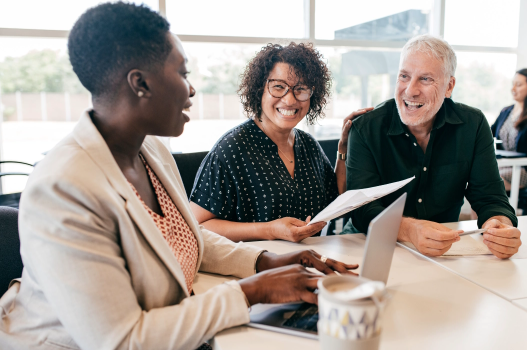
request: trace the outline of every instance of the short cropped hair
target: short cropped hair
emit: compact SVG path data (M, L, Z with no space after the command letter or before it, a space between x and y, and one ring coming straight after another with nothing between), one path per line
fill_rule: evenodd
M454 77L457 65L457 59L454 51L448 42L438 37L428 34L425 34L416 36L410 39L404 46L401 53L401 63L409 53L418 52L422 52L442 61L444 65L444 73L447 78Z
M245 112L248 118L257 118L261 121L262 108L261 103L267 80L271 71L277 63L285 63L290 65L296 75L302 83L314 88L313 93L310 99L310 107L306 116L308 122L312 124L320 117L324 117L324 111L329 99L331 88L331 74L320 53L310 43L306 44L302 43L298 44L291 42L288 46L284 46L277 44L269 44L261 49L254 58L250 61L241 77L241 82L238 92Z
M116 3L105 3L89 9L76 21L69 35L68 42L69 58L74 71L82 84L95 97L106 95L115 90L116 84L132 69L154 70L162 67L172 49L168 36L170 25L163 17L143 5L138 6L133 4L118 2Z

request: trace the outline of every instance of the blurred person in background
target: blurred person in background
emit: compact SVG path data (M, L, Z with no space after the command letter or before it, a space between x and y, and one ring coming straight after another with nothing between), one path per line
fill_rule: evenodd
M527 153L527 111L525 103L527 99L527 67L516 72L513 81L513 85L511 90L512 96L515 101L513 105L503 108L498 117L491 128L494 137L499 140L503 140L501 144L497 144L497 148L509 151L514 151L523 153ZM499 170L500 175L504 182L506 191L510 191L512 174L512 167L500 167ZM527 170L522 166L520 180L520 188L524 188L527 184Z
M344 119L335 170L331 165L318 142L309 134L295 128L305 118L311 125L324 115L324 110L328 102L331 88L331 76L321 54L310 44L291 43L285 46L270 44L265 47L250 61L243 74L239 92L248 120L224 134L216 143L199 168L191 195L191 207L199 223L205 227L234 241L245 241L267 239L280 239L298 242L321 231L326 223L321 222L308 226L309 220L321 211L346 189L346 171L344 162L347 149L348 133L353 119L372 108L368 108L354 112Z
M73 131L48 153L31 175L21 201L19 219L21 250L24 267L22 278L13 282L0 301L0 349L5 350L41 349L211 349L205 341L224 329L249 322L249 306L258 303L279 303L303 300L312 303L318 301L314 291L321 276L305 269L311 266L324 273L347 273L358 265L348 265L322 257L312 250L278 255L241 243L235 243L200 226L192 214L178 169L171 154L156 136L180 136L189 117L183 111L191 106L195 90L187 79L186 57L180 41L169 32L169 23L158 14L143 6L118 2L102 4L86 11L75 24L69 35L68 46L70 61L80 81L92 93L93 109L85 112ZM193 294L193 282L198 270L243 278L224 283L198 295Z

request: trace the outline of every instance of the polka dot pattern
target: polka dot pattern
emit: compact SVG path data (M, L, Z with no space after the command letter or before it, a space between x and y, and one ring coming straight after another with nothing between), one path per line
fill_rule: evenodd
M146 205L133 185L130 183L131 187L150 215L178 261L185 277L186 285L189 295L192 291L192 286L195 274L199 251L196 238L192 231L161 183L155 174L146 162L144 158L140 155L147 170L150 179L155 191L163 216L159 215L153 211Z
M317 214L338 196L338 192L335 173L317 141L310 135L294 128L295 142L294 146L295 160L294 178L291 177L285 165L278 154L277 146L252 120L248 120L223 135L206 157L199 168L190 200L211 212L219 218L239 222L265 222L285 217L292 217L302 220Z

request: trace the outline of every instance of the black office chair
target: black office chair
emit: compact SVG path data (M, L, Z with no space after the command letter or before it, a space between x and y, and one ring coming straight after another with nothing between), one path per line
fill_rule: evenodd
M518 209L522 209L522 214L520 215L527 215L527 188L521 188L519 191L518 203L517 205ZM507 194L510 196L509 191Z
M338 148L338 145L339 139L332 139L328 140L318 140L318 142L321 146L322 149L326 155L333 168L335 167L336 160Z
M21 192L16 192L18 193L0 194L0 206L6 206L18 209L20 200ZM31 174L28 172L5 172L0 172L0 177L9 176L28 176ZM17 161L0 161L0 164L19 164L34 167L34 165L28 163Z
M206 152L182 153L174 153L172 154L180 172L187 196L190 197L191 192L195 179L198 170L202 162L205 157L209 152L205 151Z
M0 296L6 292L11 281L16 278L20 278L22 274L23 265L20 253L20 244L18 232L18 209L0 206Z
M338 148L339 139L330 139L326 140L317 140L321 146L322 149L326 155L329 161L333 168L335 167ZM343 218L343 226L347 223L351 217L351 213L347 213L340 217L331 220L328 230L327 235L333 235L336 228L336 221Z

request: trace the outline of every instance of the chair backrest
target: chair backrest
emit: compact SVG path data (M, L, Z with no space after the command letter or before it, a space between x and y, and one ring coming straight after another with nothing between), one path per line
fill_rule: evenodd
M10 193L6 194L2 193L3 190L0 186L0 206L6 206L16 208L18 209L21 194L20 192L14 193ZM0 171L0 178L6 176L28 176L31 174L27 172L11 171ZM34 167L35 165L19 161L8 161L2 160L4 161L0 161L0 168L2 164L15 164L27 166Z
M335 166L338 148L339 139L329 139L327 140L318 140L319 144L320 144L322 149L326 155L333 169ZM332 235L336 227L336 221L341 219L338 218L331 221L327 231L327 235ZM348 213L340 217L343 221L344 225L348 221L352 214Z
M184 153L173 153L173 156L177 165L188 197L190 197L191 192L195 179L198 170L202 162L205 157L209 152L205 151L206 152Z
M333 168L335 167L337 153L338 149L338 145L339 139L333 139L329 140L318 140L318 141L327 157Z
M21 192L15 192L17 193L1 194L0 195L0 206L3 206L10 207L18 209L21 195Z
M0 206L0 290L0 296L5 293L11 280L21 277L22 273L23 265L20 253L20 242L18 232L18 209Z

